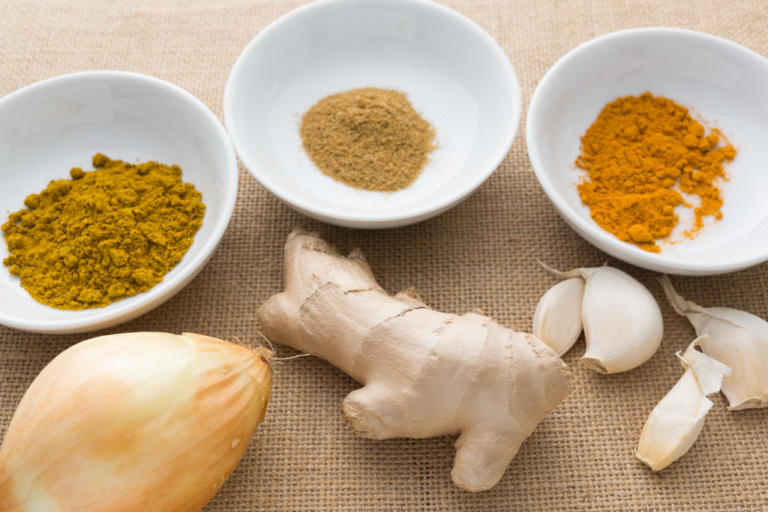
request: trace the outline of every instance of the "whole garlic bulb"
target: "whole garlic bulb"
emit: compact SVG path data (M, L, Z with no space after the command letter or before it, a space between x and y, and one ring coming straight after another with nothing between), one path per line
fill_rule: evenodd
M146 332L102 336L76 344L58 355L33 381L16 410L0 450L0 510L19 512L93 511L106 512L199 510L212 498L240 460L257 425L263 420L271 389L271 370L260 354L245 347L195 334L178 335Z

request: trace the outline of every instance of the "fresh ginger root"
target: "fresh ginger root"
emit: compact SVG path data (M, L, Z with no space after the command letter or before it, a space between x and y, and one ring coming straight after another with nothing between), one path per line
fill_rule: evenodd
M360 435L375 439L401 437L420 438L459 433L452 477L456 485L470 491L488 490L498 482L524 440L530 435L540 421L568 395L571 389L567 367L551 348L532 335L513 331L480 314L453 315L429 309L412 290L391 296L378 285L362 253L356 248L346 259L315 234L299 229L289 235L285 249L285 292L273 296L259 308L258 317L268 338L327 360L364 385L346 396L341 407L345 419Z

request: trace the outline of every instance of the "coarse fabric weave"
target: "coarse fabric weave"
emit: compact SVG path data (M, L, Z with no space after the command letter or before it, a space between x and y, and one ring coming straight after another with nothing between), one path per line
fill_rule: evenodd
M768 510L768 409L727 412L724 397L717 395L700 438L688 454L660 474L653 474L632 453L649 412L683 373L674 353L687 346L694 334L692 328L667 305L654 274L615 261L582 240L559 218L535 179L526 153L522 125L512 150L492 177L467 201L437 218L406 228L377 231L343 229L311 221L280 203L241 168L239 196L232 221L215 255L198 277L175 298L143 317L107 331L191 331L255 344L259 339L256 310L261 302L282 289L282 250L287 233L298 224L318 230L342 251L361 247L381 284L392 292L413 285L434 308L457 313L480 309L504 324L528 331L536 301L555 281L536 265L539 258L560 269L611 263L641 279L660 301L666 330L661 349L647 364L624 374L601 376L579 364L584 339L564 358L574 371L574 390L570 397L534 431L494 490L476 494L461 491L450 480L455 438L373 441L357 437L340 418L340 402L357 384L337 369L311 356L276 363L273 396L266 419L235 472L205 511L429 511L604 510ZM173 82L193 93L221 117L224 88L231 66L248 41L273 20L304 2L297 0L149 0L117 1L1 0L0 5L0 96L44 78L80 70L115 69L146 73ZM768 56L768 3L761 1L594 1L440 0L474 20L500 43L516 69L526 106L539 79L558 58L577 45L607 32L639 26L676 26L717 34ZM3 434L24 391L45 364L66 347L90 335L36 335L0 327L0 428ZM768 264L718 277L672 279L683 296L705 305L724 305L768 316ZM291 349L277 347L280 357L296 354Z

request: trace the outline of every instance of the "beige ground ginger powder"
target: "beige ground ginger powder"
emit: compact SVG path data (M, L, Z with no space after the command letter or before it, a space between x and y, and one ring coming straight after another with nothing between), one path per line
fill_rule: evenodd
M304 149L314 163L324 174L355 188L378 191L396 191L410 186L416 179L429 160L428 155L434 148L435 131L430 124L415 111L405 94L397 91L375 88L361 88L330 95L320 100L303 115L300 130Z

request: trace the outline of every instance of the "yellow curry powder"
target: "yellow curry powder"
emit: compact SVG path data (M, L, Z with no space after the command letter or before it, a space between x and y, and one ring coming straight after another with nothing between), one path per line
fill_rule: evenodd
M26 208L11 214L2 228L10 255L3 261L12 275L19 275L22 286L38 301L56 308L72 310L105 306L117 300L148 290L161 281L166 273L178 264L193 241L194 235L201 226L205 210L201 195L191 184L182 183L180 166L149 162L133 165L98 154L93 157L93 164L98 170L87 172L75 167L70 172L71 179L53 180L41 193L28 196L24 202Z
M680 221L674 209L681 206L694 209L695 223L684 235L692 238L704 226L704 216L723 217L720 209L723 203L718 181L725 178L724 166L736 156L736 149L715 128L707 134L704 126L691 117L688 109L667 98L652 95L647 92L638 97L622 97L606 105L581 140L581 153L575 164L587 173L578 188L582 202L589 207L592 219L604 229L623 241L632 243L650 252L660 252L658 240L668 237ZM689 203L681 193L699 197L696 205Z
M395 191L409 186L413 183L427 163L429 154L434 148L435 133L431 125L416 112L404 94L396 91L374 88L362 88L331 95L322 99L303 115L300 130L304 149L314 163L324 174L355 188L379 191Z

